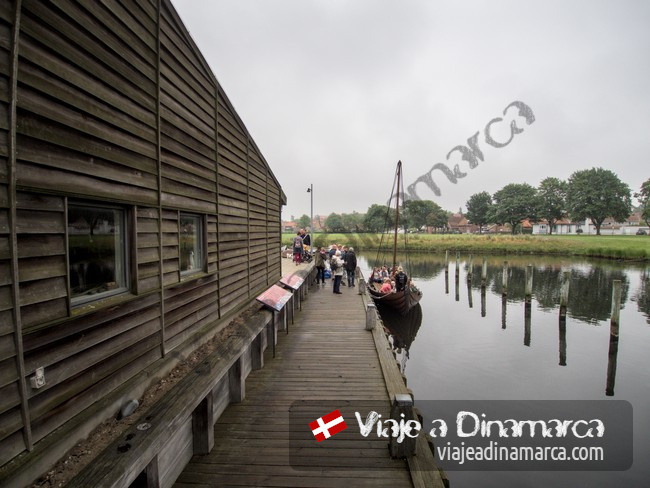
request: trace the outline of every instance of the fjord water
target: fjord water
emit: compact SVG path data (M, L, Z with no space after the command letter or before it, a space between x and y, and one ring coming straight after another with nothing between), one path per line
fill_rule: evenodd
M398 356L417 401L424 400L626 400L632 404L634 419L634 463L628 471L574 471L552 472L491 471L487 472L453 471L448 473L453 487L504 487L646 486L650 477L650 305L650 265L646 263L623 263L614 261L534 256L488 256L486 295L481 296L481 255L474 255L473 281L468 285L468 255L461 255L458 284L455 279L455 256L450 255L449 278L446 284L443 255L409 255L412 278L423 291L421 325L415 329ZM610 318L613 280L622 281L622 293L618 350L616 357L610 357ZM560 289L563 270L572 272L565 328L558 325ZM530 321L525 320L524 290L526 266L533 264L533 286ZM505 259L509 268L507 299L502 298L502 272ZM359 261L367 277L375 256L368 254Z

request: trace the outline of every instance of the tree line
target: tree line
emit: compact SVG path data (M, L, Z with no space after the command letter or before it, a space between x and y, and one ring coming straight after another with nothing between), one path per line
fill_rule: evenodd
M593 168L574 172L566 181L552 176L542 180L537 188L525 183L509 183L492 195L485 191L472 195L466 203L466 219L479 228L479 234L489 224L509 225L513 234L520 230L522 221L538 222L544 219L548 224L550 234L557 221L567 218L577 221L592 220L598 235L605 219L611 217L618 221L623 221L632 213L631 194L629 186L620 180L616 174L602 168ZM386 230L387 222L394 222L394 216L387 205L372 204L365 213L332 213L324 220L324 230L333 233L381 232ZM430 200L406 200L400 213L399 227L408 230L419 230L425 227L444 232L448 229L451 213ZM650 178L640 186L640 191L633 194L640 204L641 213L646 225L650 225ZM310 227L310 216L302 215L297 222L299 228Z
M510 183L492 195L486 192L482 192L472 195L466 204L468 220L479 227L479 233L487 225L492 223L509 226L514 235L523 221L538 222L544 219L548 224L550 234L557 222L566 218L579 222L589 218L595 226L597 235L600 235L601 227L606 218L610 217L619 222L623 221L632 213L631 194L629 186L620 180L616 174L602 168L575 171L566 181L553 177L544 178L537 188L525 183L520 184ZM642 217L647 225L650 218L650 210L648 203L650 192L650 178L641 185L641 191L633 195L640 201Z

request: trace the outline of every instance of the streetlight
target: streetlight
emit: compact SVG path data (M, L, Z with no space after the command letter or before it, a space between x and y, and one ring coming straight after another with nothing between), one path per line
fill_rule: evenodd
M313 184L310 184L310 186L307 190L308 193L310 193L311 206L310 207L310 233L313 233L314 226L313 225ZM310 247L309 251L311 255L312 252L312 242L313 236L310 236Z

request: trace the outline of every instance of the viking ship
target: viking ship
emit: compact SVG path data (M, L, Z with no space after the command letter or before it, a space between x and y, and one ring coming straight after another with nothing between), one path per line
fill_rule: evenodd
M403 289L398 291L394 290L388 293L381 293L378 284L371 281L368 290L375 302L394 309L403 315L407 314L420 300L423 293L408 280ZM402 162L398 160L393 186L389 203L394 200L396 202L393 226L394 231L393 236L393 248L391 272L393 275L397 269L397 255L399 222L400 196L404 195L403 187L402 168ZM404 239L404 248L407 252L407 234L405 230L403 235ZM406 269L407 277L410 270Z

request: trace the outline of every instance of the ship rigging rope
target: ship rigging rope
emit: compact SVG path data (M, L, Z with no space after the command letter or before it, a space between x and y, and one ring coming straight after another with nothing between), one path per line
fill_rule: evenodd
M405 194L404 191L403 174L399 183L400 187L398 189L398 168L396 168L389 201L387 206L385 218L385 227L380 240L374 267L381 266L380 262L386 265L386 261L385 257L388 252L383 248L384 242L384 238L392 228L390 224L391 222L390 218L391 212L390 204L394 199L396 190L403 198ZM407 244L408 244L407 229L405 225L404 230L404 253L406 257L406 265L407 275L410 276L410 271L411 267ZM404 215L405 205L404 197L402 200L402 215ZM391 270L393 273L395 270Z

